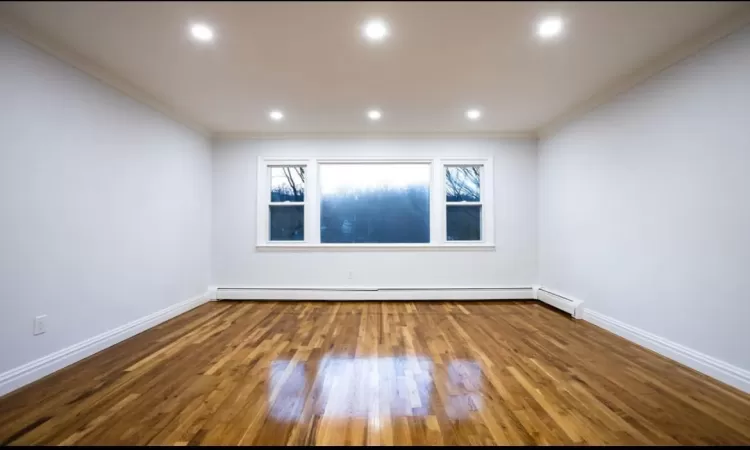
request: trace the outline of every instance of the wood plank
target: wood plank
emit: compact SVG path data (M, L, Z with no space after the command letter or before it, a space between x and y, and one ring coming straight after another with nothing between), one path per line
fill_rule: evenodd
M213 302L190 311L0 399L0 444L125 445L507 445L540 444L717 445L750 444L750 399L748 395L585 322L576 321L535 301L468 302Z

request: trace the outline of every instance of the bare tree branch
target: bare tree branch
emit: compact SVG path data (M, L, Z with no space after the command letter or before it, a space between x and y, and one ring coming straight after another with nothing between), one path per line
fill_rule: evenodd
M297 200L298 196L298 194L296 184L292 175L289 167L283 167L282 170L293 193L293 197L295 201Z
M304 193L305 172L305 168L300 166L288 166L280 168L287 182L287 186L282 186L277 189L282 194L289 195L291 189L291 194L293 201L302 201Z
M458 166L450 167L446 172L446 177L448 192L449 196L464 200L473 200L478 199L480 177L479 168L475 166Z

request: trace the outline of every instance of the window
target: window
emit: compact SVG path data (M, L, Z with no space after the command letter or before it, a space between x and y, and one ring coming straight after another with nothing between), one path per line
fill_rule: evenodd
M269 228L270 233L269 241L304 241L304 213L305 183L305 166L269 166L270 178Z
M319 169L320 191L320 243L430 243L430 164L321 164Z
M258 197L257 226L259 247L364 248L389 247L420 248L493 248L492 175L490 158L469 159L465 158L289 158L258 157Z
M445 166L446 215L446 240L451 241L481 241L481 223L482 215L481 192L481 166Z

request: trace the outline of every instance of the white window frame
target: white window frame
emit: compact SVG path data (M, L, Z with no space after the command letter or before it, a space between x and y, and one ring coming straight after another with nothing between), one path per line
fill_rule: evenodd
M494 228L493 193L494 189L492 177L493 169L491 158L474 159L458 158L443 158L441 162L441 199L443 204L441 211L442 215L441 220L442 227L440 238L444 246L473 246L494 245ZM480 200L476 202L448 202L446 197L445 182L447 168L458 166L478 166L480 170ZM481 206L480 225L480 241L448 241L447 236L447 206Z
M474 158L381 157L320 157L312 158L259 156L257 163L257 209L256 213L257 249L262 250L437 250L494 250L493 167L492 157ZM320 184L318 178L320 164L408 164L430 164L430 243L320 243ZM447 207L450 203L446 202L445 185L445 166L480 166L480 202L482 206L480 241L448 241L446 233ZM305 201L292 203L304 206L304 241L270 241L269 214L271 203L270 186L270 168L276 166L306 166L305 193Z
M258 245L278 245L298 247L307 245L311 240L307 233L309 228L308 221L311 220L310 209L311 204L308 193L309 191L308 187L309 171L311 167L307 159L286 159L278 160L268 158L263 165L259 164L257 178L258 201L259 210L257 215ZM271 169L275 167L282 167L284 166L305 166L306 178L304 184L305 193L303 202L271 202ZM270 210L271 206L280 207L303 206L304 210L304 236L303 240L297 241L270 241Z

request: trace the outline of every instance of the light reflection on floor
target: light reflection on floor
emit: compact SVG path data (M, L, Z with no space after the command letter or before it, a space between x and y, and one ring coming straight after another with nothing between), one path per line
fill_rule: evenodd
M446 412L449 418L454 419L461 419L469 416L470 413L478 411L482 406L482 371L477 361L461 360L450 361L448 368L448 380L446 384L446 388L449 400L446 406Z
M284 422L295 422L301 420L303 414L334 418L367 418L371 427L377 428L382 417L424 416L436 413L436 409L442 408L450 419L457 420L466 418L482 409L482 384L484 380L480 364L472 360L459 359L437 364L432 359L422 356L384 357L355 357L327 355L320 360L308 361L274 360L269 367L269 385L268 394L269 414L273 419Z

